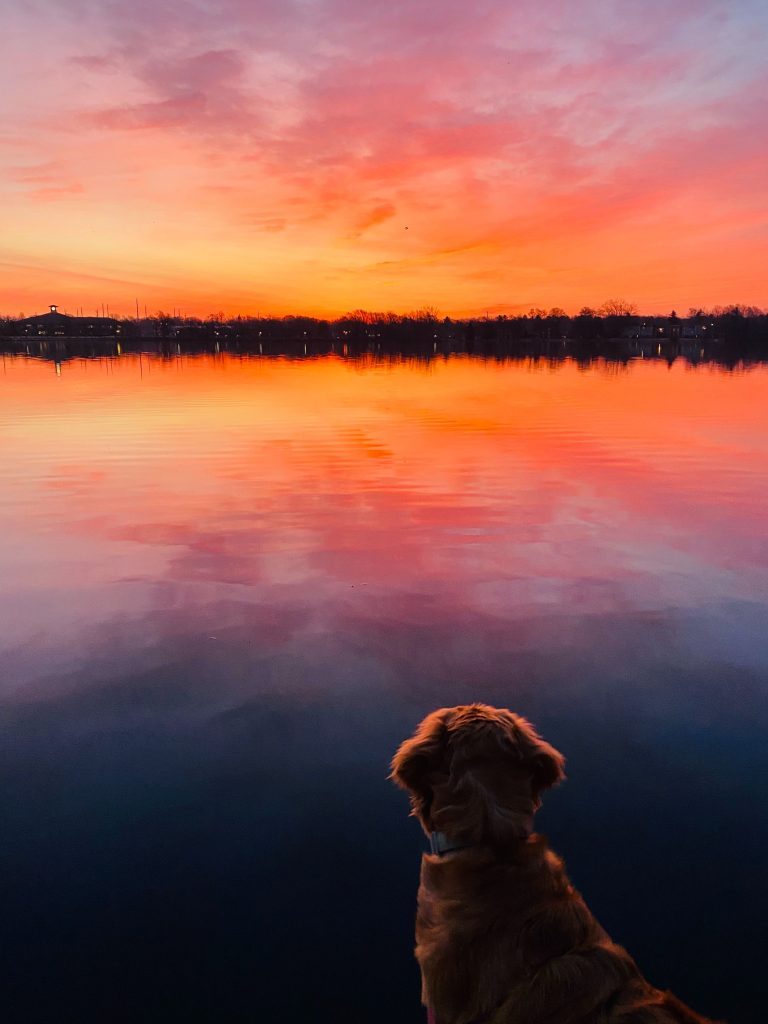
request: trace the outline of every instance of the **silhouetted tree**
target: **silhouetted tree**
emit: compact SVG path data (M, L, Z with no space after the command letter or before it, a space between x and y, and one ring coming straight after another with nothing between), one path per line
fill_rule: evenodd
M580 311L578 315L574 320L572 326L572 336L577 339L586 340L602 337L603 331L603 322L594 309L584 306Z
M598 311L599 314L604 317L611 317L630 316L637 313L637 306L633 303L628 302L622 299L609 299L604 302Z

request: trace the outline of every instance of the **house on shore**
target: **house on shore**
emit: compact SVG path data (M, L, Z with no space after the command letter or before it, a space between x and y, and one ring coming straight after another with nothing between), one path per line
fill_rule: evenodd
M105 337L120 336L123 331L123 324L114 318L99 316L89 317L73 316L59 312L56 304L51 304L47 313L24 318L16 321L17 334L21 336L48 337Z
M669 316L659 316L640 319L639 325L636 336L643 339L652 339L663 342L670 341L697 340L702 341L713 338L716 324L708 318L703 316L681 318L673 314Z

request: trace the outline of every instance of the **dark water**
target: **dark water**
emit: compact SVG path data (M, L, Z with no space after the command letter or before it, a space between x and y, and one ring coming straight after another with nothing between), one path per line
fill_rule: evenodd
M656 985L672 989L703 1012L741 1024L755 1020L763 993L768 832L768 538L768 374L635 361L624 368L450 360L430 365L212 358L161 360L132 358L62 366L6 358L0 380L0 631L4 1020L30 1023L319 1021L420 1022L419 983L410 948L421 836L386 776L392 751L426 712L439 705L483 699L525 713L568 758L569 780L546 801L539 820L597 915Z

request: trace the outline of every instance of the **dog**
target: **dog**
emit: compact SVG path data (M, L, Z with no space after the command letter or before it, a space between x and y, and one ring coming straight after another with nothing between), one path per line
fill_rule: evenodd
M612 942L569 881L562 861L549 849L545 838L533 832L533 817L543 792L564 779L564 759L525 719L505 709L473 704L434 711L399 748L392 762L391 779L409 794L413 813L431 840L432 852L423 854L416 921L416 955L422 975L422 1000L433 1024L715 1024L687 1007L671 993L655 989L643 976L626 950Z

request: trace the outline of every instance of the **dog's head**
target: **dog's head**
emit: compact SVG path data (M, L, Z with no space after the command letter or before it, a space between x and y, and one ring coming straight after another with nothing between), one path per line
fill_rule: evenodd
M470 842L503 842L517 833L521 816L530 815L540 804L540 793L564 779L564 757L542 739L525 719L505 709L497 709L480 703L437 710L425 718L412 737L401 745L392 762L392 779L410 794L412 810L426 832L440 831Z

